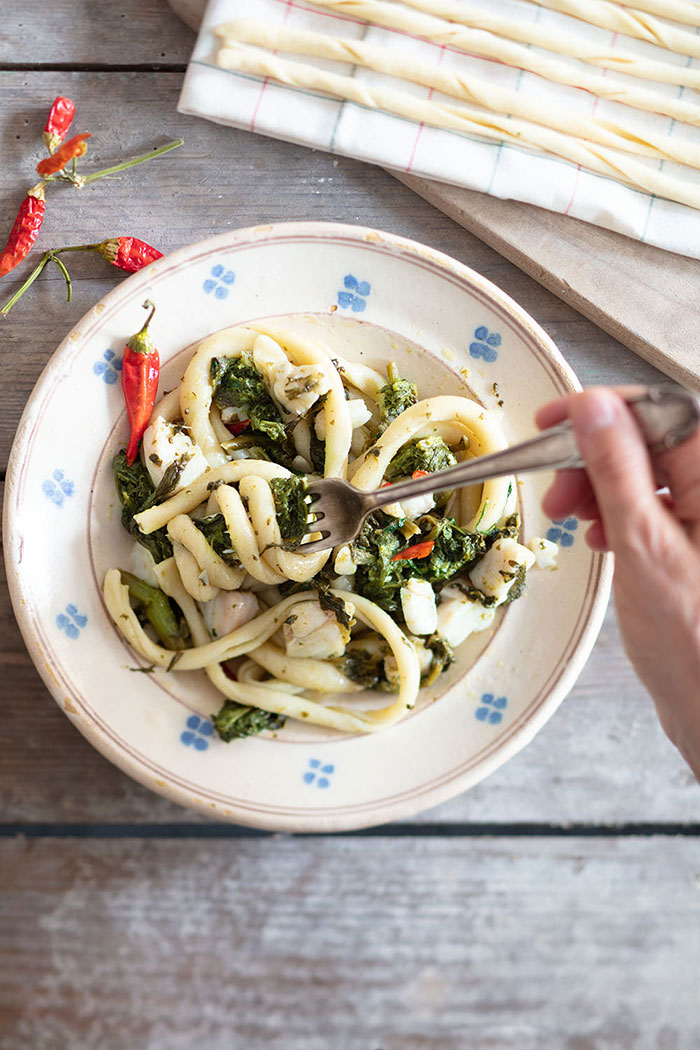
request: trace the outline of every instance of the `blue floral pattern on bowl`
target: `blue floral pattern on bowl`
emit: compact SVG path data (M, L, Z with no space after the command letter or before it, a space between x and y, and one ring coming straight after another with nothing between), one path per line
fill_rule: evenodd
M365 281L361 281L350 273L343 278L344 289L337 292L337 301L339 306L344 309L349 309L353 312L361 312L365 310L366 306L366 299L369 295L371 291L371 285Z
M198 751L206 751L209 745L209 740L213 735L213 725L209 720L202 718L195 713L187 717L186 724L187 728L180 734L180 740L186 746L191 746Z
M502 341L500 334L490 332L488 328L482 325L476 328L474 332L474 340L469 347L469 353L474 358L481 358L488 363L493 363L498 358L498 353L495 348L500 346Z
M480 704L475 711L475 716L478 721L483 722L487 722L494 725L502 722L503 718L503 712L506 708L508 703L507 697L503 696L497 697L492 693L485 693L481 695Z
M58 628L65 633L67 637L74 640L78 638L82 629L87 625L88 620L87 616L79 612L77 606L71 603L65 607L65 612L57 615L55 621Z
M52 474L51 478L44 481L42 485L42 491L49 501L58 507L62 508L66 498L73 497L75 490L74 482L67 479L61 469L55 469Z
M101 359L94 363L93 367L93 371L97 376L101 377L105 384L110 385L115 384L122 369L122 360L116 357L115 353L111 348L104 351Z
M578 527L578 520L574 517L567 517L569 518L553 520L553 526L548 529L546 537L549 541L559 544L560 547L567 548L571 547L574 543L575 538L574 534Z
M236 278L234 270L227 270L222 264L217 264L212 267L210 271L210 277L204 280L202 287L205 294L213 294L215 298L223 300L228 296L230 288L234 283Z
M325 764L320 760L316 758L312 758L308 760L308 769L303 773L302 778L305 783L320 789L327 789L330 785L330 778L336 767L332 764Z

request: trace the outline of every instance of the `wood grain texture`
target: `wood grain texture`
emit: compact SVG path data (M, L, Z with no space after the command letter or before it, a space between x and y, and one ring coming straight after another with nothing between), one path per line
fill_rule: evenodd
M347 222L377 227L430 244L469 265L508 292L543 325L585 382L655 381L660 375L448 218L378 168L177 114L176 105L181 83L180 74L84 73L9 73L0 78L0 140L5 178L0 203L0 229L9 229L25 187L34 180L33 165L41 154L40 130L49 101L58 93L68 93L78 104L80 126L92 128L89 162L99 168L182 135L186 145L176 152L112 180L99 182L82 191L53 186L37 248L82 243L120 234L137 234L165 252L216 233L257 223L309 219ZM75 257L69 263L75 286L73 302L66 304L63 280L57 270L47 271L2 324L3 353L0 357L0 381L4 410L0 417L0 467L4 467L23 406L49 356L79 317L124 277L97 257ZM32 267L29 260L1 282L2 302L16 289Z
M1 1050L96 1050L190 1050L407 1050L696 1050L700 1040L697 961L700 950L700 885L697 842L683 839L557 840L545 839L396 840L380 839L293 840L278 838L230 842L6 841L0 846L0 877L6 902L2 943L17 946L11 965L0 974Z
M515 201L503 201L477 192L396 173L397 178L465 227L619 341L671 377L694 390L700 390L700 351L697 344L697 332L700 321L700 261L668 252L575 219Z
M623 656L612 608L585 672L560 711L528 747L487 780L457 798L411 819L410 823L475 824L544 824L697 823L700 815L700 788L659 728L651 703ZM0 766L0 796L3 800L2 823L70 824L205 823L205 818L154 795L109 764L82 737L54 703L28 657L9 605L4 580L0 580L0 667L4 668L3 751Z
M117 3L95 3L88 0L24 0L20 3L3 3L2 30L0 34L0 64L8 68L42 65L67 67L132 66L185 65L189 59L195 40L195 34L176 17L164 0L121 0Z

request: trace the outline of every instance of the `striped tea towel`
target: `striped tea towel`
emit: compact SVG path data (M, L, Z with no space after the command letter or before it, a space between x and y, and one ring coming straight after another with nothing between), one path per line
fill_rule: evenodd
M505 198L519 200L584 220L677 253L700 259L700 208L665 198L667 184L687 187L680 199L700 197L700 122L700 59L556 11L552 0L427 0L422 13L415 9L421 0L328 0L318 5L302 0L210 0L186 75L178 107L182 112ZM464 102L433 87L351 61L305 55L267 46L236 45L231 54L255 55L280 62L280 68L304 70L304 78L285 85L268 74L266 62L234 68L217 65L226 43L216 29L235 19L258 28L311 33L364 47L368 53L387 56L391 63L417 63L424 69L462 75L511 99L512 113L498 112L516 133L503 137L486 126L494 113L479 107L489 138L476 129L437 128L405 111L413 99L455 112ZM683 110L680 117L641 109L485 56L468 52L449 43L456 24L445 15L462 4L487 16L503 17L523 28L517 52L526 66L542 58L570 70L572 80L594 76L608 94L630 90L657 97L662 108ZM661 82L567 56L539 45L553 35L574 39L597 55L636 55L643 64L663 62L673 78L697 79L698 86ZM555 141L574 144L573 154L557 155L541 147L541 136L553 134L540 123L524 123L535 134L531 142L518 137L517 112L524 105L569 115L578 123L577 138L559 124ZM639 0L639 7L685 14L685 24L642 14L640 21L681 33L681 40L697 35L700 56L700 5L694 0ZM410 29L381 25L387 13L407 16L410 27L425 17L430 3L429 25L440 24L446 31L432 40ZM348 84L355 97L350 101L308 84L316 69ZM622 157L656 193L613 177L615 157ZM619 7L626 17L639 17L629 4L578 0L584 12ZM622 140L614 135L622 124L630 133L636 153L609 151ZM614 163L591 171L582 153L596 161L607 149ZM585 130L595 125L601 138L591 144ZM378 109L364 102L371 95L387 106ZM697 26L687 15L698 9ZM394 98L404 101L392 109Z

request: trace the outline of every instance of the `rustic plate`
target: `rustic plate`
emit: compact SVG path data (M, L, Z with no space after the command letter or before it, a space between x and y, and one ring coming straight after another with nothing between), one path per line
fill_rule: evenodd
M53 355L27 404L11 454L5 501L6 560L15 613L35 664L61 708L98 750L136 780L179 803L234 822L278 830L325 831L356 828L404 817L459 793L500 766L536 734L573 685L598 634L610 587L610 563L586 548L574 519L546 521L539 504L548 476L526 477L519 486L525 538L547 534L561 543L558 571L531 572L525 597L508 608L493 631L460 648L457 663L405 722L377 736L345 737L311 727L289 726L274 736L224 744L214 737L209 716L219 703L200 675L134 674L137 661L115 631L101 601L100 584L107 566L125 564L130 541L121 526L108 464L126 433L119 374L124 339L142 324L144 298L157 302L153 331L163 359L163 390L176 384L195 341L223 327L265 317L285 317L287 323L331 341L343 355L377 365L392 359L418 383L422 395L462 390L503 414L503 426L511 443L532 435L534 408L579 385L549 338L523 310L486 280L450 258L411 241L369 229L331 224L293 223L230 232L179 250L128 279L84 316Z

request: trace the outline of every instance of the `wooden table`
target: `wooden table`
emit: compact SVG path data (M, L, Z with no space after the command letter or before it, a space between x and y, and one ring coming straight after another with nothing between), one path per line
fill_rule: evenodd
M700 798L697 785L659 729L650 702L626 661L611 610L587 668L567 701L533 744L476 789L413 820L348 836L310 837L267 835L206 821L136 786L95 752L60 713L30 663L4 591L2 599L1 873L0 1050L327 1050L696 1050L700 1043ZM125 0L93 6L76 0L27 0L4 7L0 34L1 230L8 230L37 158L47 104L59 92L78 102L77 130L91 129L90 158L101 166L181 134L187 144L175 155L78 193L67 188L53 195L41 240L46 247L131 232L167 250L230 228L291 219L338 220L376 226L423 241L460 259L506 290L548 330L584 383L656 379L657 373L380 169L180 116L175 108L193 37L161 0ZM2 325L0 443L4 467L23 405L49 356L74 321L121 278L96 258L73 259L74 302L67 305L59 272L48 272Z

